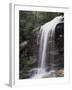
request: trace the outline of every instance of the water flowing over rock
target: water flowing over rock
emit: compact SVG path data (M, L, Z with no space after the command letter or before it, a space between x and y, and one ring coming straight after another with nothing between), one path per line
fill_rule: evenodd
M40 78L50 76L50 75L55 76L54 66L53 68L54 64L53 65L54 60L54 55L57 54L58 54L58 50L55 49L55 30L56 26L60 23L64 23L64 17L63 16L59 16L55 18L49 22L48 22L41 26L40 30L39 34L40 32L40 38L39 42L40 40L39 44L40 42L39 46L39 50L38 63L38 68L36 68L34 69L35 73L34 74L31 78ZM49 61L53 64L51 65L52 67L51 69L50 72L47 71L48 67L48 63L47 62L49 58L51 60Z

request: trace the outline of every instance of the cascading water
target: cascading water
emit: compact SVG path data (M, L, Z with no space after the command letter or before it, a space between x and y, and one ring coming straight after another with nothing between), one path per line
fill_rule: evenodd
M50 53L54 54L55 52L54 48L55 50L55 39L54 41L55 29L56 25L60 23L63 23L63 16L59 16L55 18L51 21L41 26L40 31L40 40L39 53L39 60L38 58L39 61L37 71L36 75L35 73L34 76L31 78L40 78L45 76L51 73L49 72L48 71L47 73L46 68L48 68L48 65L46 63L46 59L48 59L48 53ZM53 56L49 58L51 59L49 60L52 60L52 63L54 58ZM51 72L53 72L53 68L52 68ZM48 44L51 43L50 45Z

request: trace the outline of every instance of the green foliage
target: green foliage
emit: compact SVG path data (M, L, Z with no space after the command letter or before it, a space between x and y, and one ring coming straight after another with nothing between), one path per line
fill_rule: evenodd
M31 33L36 27L38 27L51 20L55 17L61 15L63 15L63 13L53 12L47 12L33 11L19 11L19 22L20 36L20 44L23 40L24 41L28 39L30 39Z

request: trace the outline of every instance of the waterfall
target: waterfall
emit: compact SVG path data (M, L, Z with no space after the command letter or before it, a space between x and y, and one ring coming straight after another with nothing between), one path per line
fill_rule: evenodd
M52 20L49 22L48 22L41 26L40 31L40 40L39 44L40 42L39 49L39 53L38 64L37 73L32 77L35 78L40 78L44 76L44 75L48 75L50 73L47 73L46 68L48 68L48 66L46 62L47 59L48 61L48 53L56 54L55 53L55 49L54 51L55 47L55 39L54 41L55 37L55 28L57 24L62 23L63 23L63 16L58 16ZM51 58L50 56L50 61L51 59L53 63L54 56L53 58L54 54ZM50 45L48 44L51 43Z

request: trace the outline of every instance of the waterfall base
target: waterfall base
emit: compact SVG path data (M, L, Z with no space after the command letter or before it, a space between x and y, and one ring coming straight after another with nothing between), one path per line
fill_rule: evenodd
M50 70L52 71L46 72L38 73L31 77L34 78L45 78L52 77L56 77L55 71L54 70Z
M46 69L41 70L41 68L36 68L32 70L34 74L30 77L33 79L45 78L58 77L63 77L64 75L64 69L62 68L57 69L55 68L48 71L44 70Z

